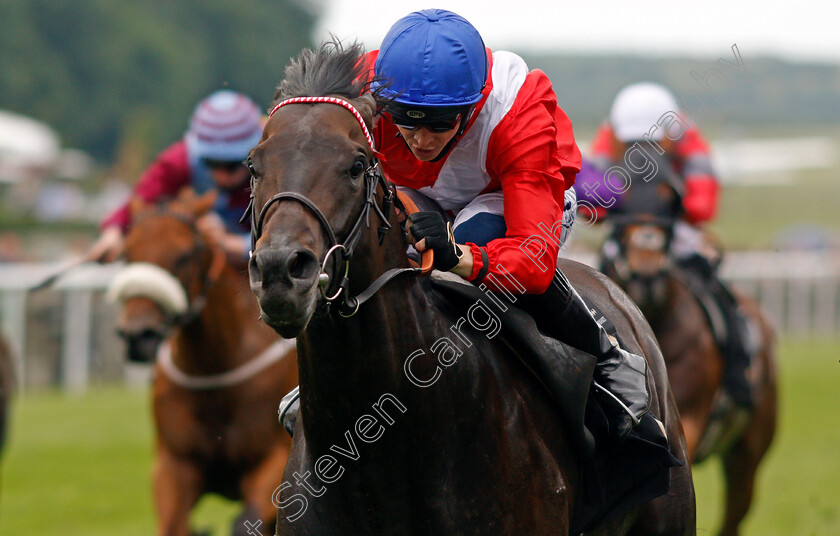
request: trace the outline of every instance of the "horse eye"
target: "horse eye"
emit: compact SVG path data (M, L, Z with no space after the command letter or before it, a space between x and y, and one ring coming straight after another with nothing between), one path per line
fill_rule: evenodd
M245 162L246 165L248 170L251 177L256 178L257 173L255 168L249 157Z
M364 171L365 167L364 163L360 160L356 160L351 167L349 171L351 177L355 179L360 177Z

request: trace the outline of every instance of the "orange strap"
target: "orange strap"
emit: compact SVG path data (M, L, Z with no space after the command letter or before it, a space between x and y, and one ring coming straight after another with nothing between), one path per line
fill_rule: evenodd
M433 250L427 249L421 253L421 263L420 267L421 271L421 275L428 275L433 270L434 256ZM405 208L408 214L419 212L418 208L408 195L398 189L396 193L399 200Z

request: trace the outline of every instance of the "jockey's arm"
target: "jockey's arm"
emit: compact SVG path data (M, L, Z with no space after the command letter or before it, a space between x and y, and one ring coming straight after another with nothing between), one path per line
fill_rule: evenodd
M490 241L485 247L469 244L472 268L466 278L476 284L484 283L493 290L507 290L523 293L543 293L554 276L559 248L565 186L572 183L580 167L580 154L574 141L570 122L559 122L556 98L547 77L538 71L531 71L520 91L512 108L496 127L488 144L486 165L488 173L499 180L504 200L505 237ZM557 149L561 139L565 142L564 155ZM458 270L466 270L466 264Z
M684 134L676 145L677 156L682 159L685 184L685 191L682 202L685 213L685 220L694 225L713 220L716 214L719 198L719 182L712 165L710 151L707 143L700 133L696 126L692 125Z
M132 198L140 199L146 203L154 203L162 199L174 197L180 189L190 183L190 169L187 157L186 146L182 140L164 150L148 168L143 172L133 190ZM129 202L125 204L107 216L102 222L101 226L103 230L109 227L118 226L125 232L130 224L131 214Z

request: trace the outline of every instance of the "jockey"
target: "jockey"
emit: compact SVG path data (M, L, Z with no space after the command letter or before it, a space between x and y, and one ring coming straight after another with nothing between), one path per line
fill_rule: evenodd
M541 70L529 71L524 61L514 53L488 50L477 30L465 19L449 11L432 9L412 13L393 24L379 50L368 53L366 61L373 66L372 91L383 110L374 132L386 176L413 199L422 212L409 215L408 229L417 250L434 249L436 269L453 272L476 285L485 284L492 290L524 293L521 302L532 314L544 332L598 358L594 379L605 389L611 429L618 437L625 437L650 406L644 358L617 348L566 278L556 267L558 254L573 223L575 208L574 179L580 168L580 156L568 117L558 105L550 80Z
M701 276L708 289L719 303L726 319L728 339L724 353L726 358L724 385L731 398L736 404L749 408L753 406L750 386L745 373L749 363L743 324L736 299L715 273L721 253L705 239L702 226L716 216L719 197L719 183L712 166L708 145L693 122L684 115L672 93L663 86L648 81L627 86L618 93L611 107L608 119L600 128L592 141L590 161L593 173L587 173L578 187L582 197L595 209L596 217L605 216L609 211L622 207L619 199L607 199L611 191L607 188L599 188L603 174L613 165L627 165L625 154L633 145L640 144L642 151L657 151L669 161L682 186L682 212L673 229L670 253L679 265Z
M250 150L261 139L263 124L262 112L256 103L244 94L229 90L218 90L199 102L192 115L187 132L182 139L165 149L143 174L134 189L132 197L151 203L174 197L185 187L192 187L198 195L214 189L218 194L214 212L200 219L197 224L202 233L223 248L233 262L247 263L250 241L249 226L240 224L239 219L249 203L248 179L250 174L243 162ZM124 235L130 224L131 217L129 203L127 203L106 217L101 224L101 236L88 254L91 260L114 261L122 252Z

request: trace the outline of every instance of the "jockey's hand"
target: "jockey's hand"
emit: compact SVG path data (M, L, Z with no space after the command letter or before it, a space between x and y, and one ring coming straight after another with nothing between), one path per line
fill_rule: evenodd
M118 227L112 226L104 229L101 235L84 256L88 262L95 262L106 263L115 261L122 255L124 248L124 239L122 230Z
M241 237L233 233L229 233L224 222L218 214L212 212L204 215L196 221L196 226L201 234L207 241L216 246L221 247L230 258L235 259L246 258L248 249L247 244L242 241Z
M196 227L204 238L215 245L219 245L222 243L227 231L225 224L219 215L213 212L209 212L196 220Z
M413 213L409 215L408 231L415 241L414 248L421 252L431 248L434 252L434 267L442 271L449 271L457 266L463 253L461 249L456 243L451 228L451 224L445 221L442 215L433 211Z

